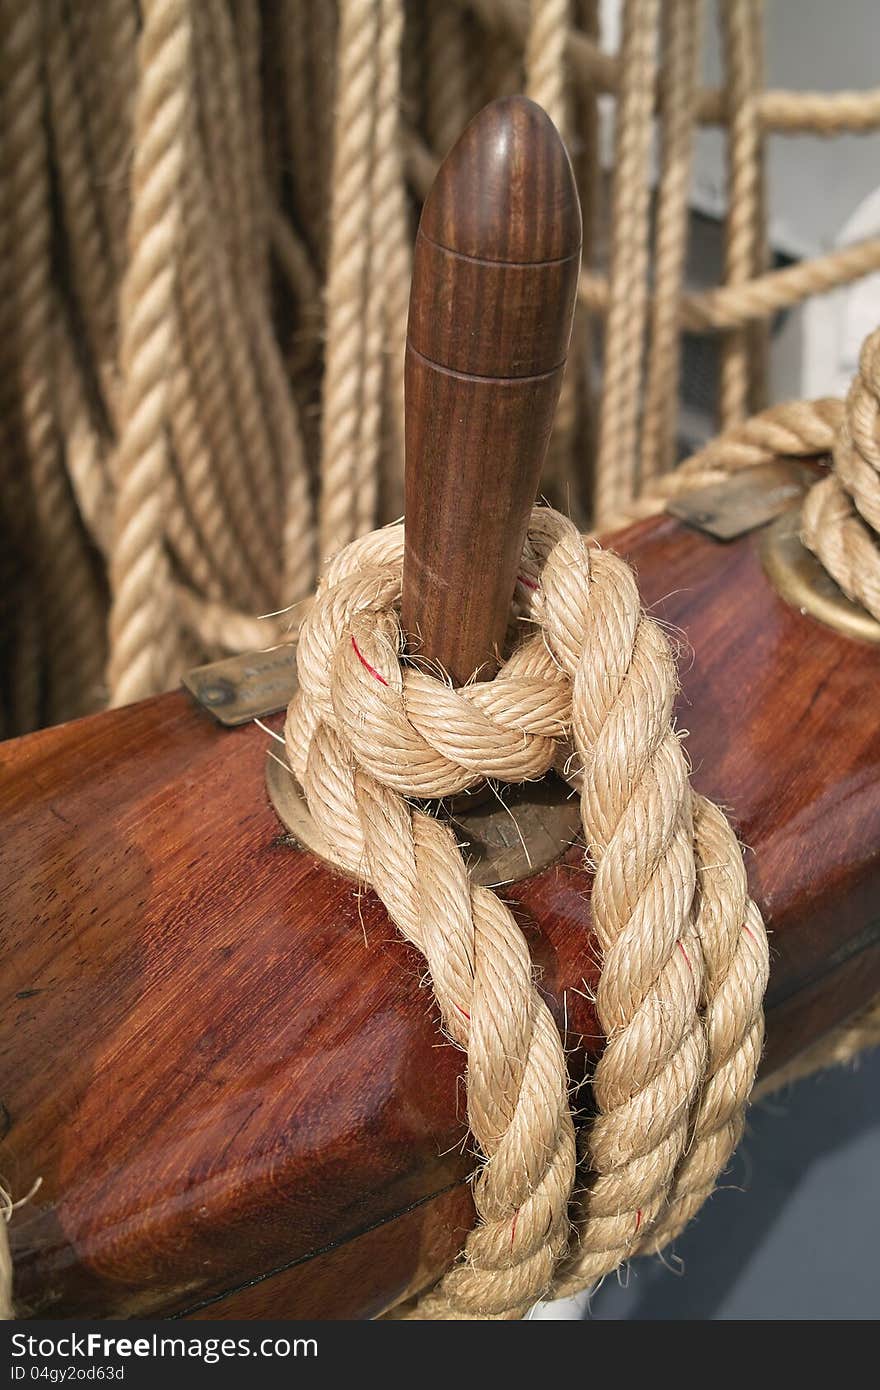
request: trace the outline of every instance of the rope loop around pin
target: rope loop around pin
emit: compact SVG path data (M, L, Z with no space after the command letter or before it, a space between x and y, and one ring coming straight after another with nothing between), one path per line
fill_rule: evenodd
M494 679L454 688L448 680L420 666L418 656L406 658L398 613L402 563L402 526L377 532L332 563L301 635L298 660L299 684L305 698L345 743L354 758L380 782L405 796L423 799L444 797L466 790L486 778L511 783L538 780L552 767L559 743L569 737L571 722L571 687L534 621L533 612L539 588L536 577L540 529L535 530L518 587L514 615L524 639L516 643Z
M637 1252L669 1240L710 1191L738 1138L761 1047L768 956L763 922L748 898L740 848L722 813L694 793L672 714L678 681L666 634L642 612L635 580L625 561L589 542L568 519L547 508L534 509L511 614L521 633L495 679L457 689L405 656L399 618L403 527L371 533L342 551L330 562L300 636L298 689L284 726L287 755L331 861L374 887L399 929L426 957L445 1033L467 1053L468 1121L484 1162L473 1190L479 1219L460 1260L408 1316L515 1318L546 1292L585 1286ZM596 1003L607 1046L592 1079L597 1112L586 1133L579 1197L573 1206L575 1148L565 1055L558 1028L534 981L528 943L506 904L469 874L452 829L420 809L415 799L445 797L485 778L519 782L539 777L560 759L579 788L582 833L595 871L591 904L593 935L603 958Z

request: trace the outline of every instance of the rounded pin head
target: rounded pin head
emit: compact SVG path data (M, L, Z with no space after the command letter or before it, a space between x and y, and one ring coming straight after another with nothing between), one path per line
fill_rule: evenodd
M517 96L495 102L478 115L443 162L424 207L414 253L406 359L406 541L402 602L402 626L424 657L440 664L458 684L495 669L508 623L519 560L547 446L567 352L580 267L581 221L575 182L565 148L549 117L532 102Z
M574 177L567 151L552 121L542 108L521 95L499 99L483 109L471 122L444 161L422 210L420 233L450 251L484 260L520 264L532 264L566 258L579 253L581 242L581 213Z

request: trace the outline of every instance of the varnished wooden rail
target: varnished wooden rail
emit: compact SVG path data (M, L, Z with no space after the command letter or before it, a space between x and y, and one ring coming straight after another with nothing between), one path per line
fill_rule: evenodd
M186 1314L206 1305L230 1316L369 1316L442 1267L470 1219L460 1054L438 1032L417 953L400 941L377 900L288 843L264 794L260 729L224 730L181 692L0 745L3 845L0 857L0 917L5 965L0 1037L4 1137L0 1167L18 1195L41 1175L41 1190L11 1225L21 1298L45 1313ZM772 953L766 1070L789 1059L880 991L880 725L866 714L865 695L880 677L880 648L846 639L783 603L766 580L759 559L759 533L722 545L667 516L616 535L614 545L635 563L646 604L684 635L679 708L698 789L729 806L745 845L750 886L769 924ZM587 988L595 979L589 928L589 873L573 848L555 866L510 888L553 1009L588 1056L600 1046Z

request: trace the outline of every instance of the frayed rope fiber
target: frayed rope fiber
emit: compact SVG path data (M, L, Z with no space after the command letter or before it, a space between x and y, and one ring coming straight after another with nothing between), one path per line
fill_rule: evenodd
M668 638L642 610L633 574L623 560L589 543L571 522L551 509L534 509L514 602L523 635L495 679L458 689L402 661L403 642L398 615L403 553L402 525L373 532L343 549L330 563L301 632L298 654L299 690L288 711L284 735L289 760L335 863L373 886L404 937L419 948L428 964L445 1032L467 1054L468 1122L484 1159L473 1189L478 1221L459 1260L432 1291L398 1312L397 1317L520 1318L538 1298L583 1289L637 1253L658 1249L671 1240L707 1197L737 1144L762 1047L768 948L761 914L748 896L740 847L721 811L691 790L683 747L672 723L677 674ZM538 778L554 766L579 787L585 843L595 869L591 922L603 958L596 1007L607 1044L592 1079L596 1113L576 1148L564 1052L557 1026L534 984L529 948L510 911L495 893L472 883L452 830L408 800L453 795L488 777L513 782Z

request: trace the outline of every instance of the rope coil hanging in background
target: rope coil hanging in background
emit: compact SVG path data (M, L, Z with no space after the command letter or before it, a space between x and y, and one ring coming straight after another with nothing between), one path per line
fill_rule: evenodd
M722 334L726 377L741 383L725 397L724 426L736 426L760 398L763 322L778 310L880 268L880 238L780 270L766 270L762 145L769 132L859 133L880 129L880 94L762 91L759 0L720 0L724 86L712 91L699 84L699 36L705 0L624 0L622 53L601 51L596 0L289 0L280 8L251 0L96 0L84 7L64 0L0 1L3 82L0 177L6 331L0 341L4 545L2 731L6 736L175 683L185 665L292 637L314 586L319 558L402 510L402 357L411 246L417 210L439 158L486 100L520 88L546 106L570 143L585 214L585 261L573 347L547 466L544 491L580 524L605 523L652 488L675 458L679 331ZM723 286L689 294L682 289L690 162L696 125L710 122L729 130L728 255ZM615 162L606 197L600 175L597 96L619 96ZM647 198L647 154L656 110L661 178L654 233ZM599 402L592 378L597 339L605 337L606 387Z

